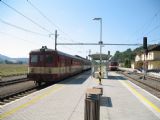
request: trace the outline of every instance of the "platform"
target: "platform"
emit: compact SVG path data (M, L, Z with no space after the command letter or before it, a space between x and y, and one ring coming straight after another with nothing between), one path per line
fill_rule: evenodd
M98 86L98 80L90 76L90 72L86 72L82 74L74 77L73 77L61 82L44 89L36 92L7 104L0 107L0 119L3 120L84 120L84 102L86 89L94 86ZM100 120L160 120L160 100L122 77L114 72L109 72L109 77L102 80L103 94L101 98L100 115Z

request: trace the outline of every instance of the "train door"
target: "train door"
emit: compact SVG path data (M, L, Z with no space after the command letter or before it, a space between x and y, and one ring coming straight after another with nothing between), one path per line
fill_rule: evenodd
M72 59L69 59L69 73L71 76L72 72Z
M64 55L63 58L63 62L62 60L63 64L62 63L63 67L62 65L62 71L63 77L64 79L67 75L67 59Z
M39 54L39 67L40 65L39 69L39 73L42 73L40 74L45 73L44 68L45 64L44 59L44 53L40 53L42 54Z
M54 66L54 62L55 60L53 54L53 52L46 52L44 58L44 64L45 64L43 68L44 69L44 73L46 74L45 78L47 78L48 80L52 80L56 77L53 76L55 76L55 72L56 72L54 67L52 66Z
M72 59L71 68L71 73L73 76L74 72L74 67L75 61L76 60Z
M59 70L59 74L58 72L59 75L59 79L63 78L63 74L64 68L63 70L64 64L64 60L63 56L59 56L59 62L58 60L59 64L59 68L58 66Z
M71 71L71 59L69 58L67 58L66 68L67 72L66 70L68 77L70 75Z
M68 76L68 59L69 58L65 57L65 67L64 65L65 69L65 76Z
M61 74L60 76L61 70L60 71L61 65L61 59L60 55L56 54L57 58L56 56L57 60L56 59L57 63L57 66L56 64L57 72L57 79L60 79Z
M45 67L53 67L54 59L53 60L53 55L51 54L46 54L45 57Z
M71 75L71 58L68 58L68 74Z

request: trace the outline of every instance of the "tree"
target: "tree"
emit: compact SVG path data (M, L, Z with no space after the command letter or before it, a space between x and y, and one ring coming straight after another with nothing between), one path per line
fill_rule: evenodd
M141 47L139 47L135 49L132 51L130 48L124 51L125 52L116 51L114 55L112 60L117 61L120 63L123 63L125 67L131 67L131 61L134 61L135 57L137 53L142 51L143 49L142 45Z
M125 59L125 61L124 65L126 68L130 68L131 66L131 60L127 59Z

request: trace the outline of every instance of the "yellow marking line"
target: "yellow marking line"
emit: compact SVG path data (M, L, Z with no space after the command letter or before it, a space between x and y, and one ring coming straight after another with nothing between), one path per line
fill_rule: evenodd
M95 82L99 84L99 79L96 79L95 77ZM101 82L102 84L102 80L101 78Z
M93 78L95 82L99 84L99 79L95 78Z
M160 108L159 108L154 104L143 96L132 87L128 82L124 81L119 81L130 90L133 92L131 93L133 93L142 101L151 107L158 112L160 112Z
M96 82L99 83L99 81L100 80L96 79Z
M1 119L5 118L17 112L18 111L27 107L34 104L43 98L54 92L59 89L63 87L65 85L59 85L55 86L54 88L52 88L40 95L36 96L31 100L23 104L18 106L18 107L12 109L4 113L0 114L0 119Z

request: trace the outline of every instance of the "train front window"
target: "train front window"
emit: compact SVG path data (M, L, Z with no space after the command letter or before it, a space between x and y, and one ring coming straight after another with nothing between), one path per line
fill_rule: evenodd
M38 61L38 55L31 55L31 63L37 63Z
M113 66L117 66L119 64L116 62L111 62L112 67Z
M46 63L49 64L53 63L53 56L51 55L46 55Z
M42 56L44 55L40 55L39 61L42 62L43 62L44 57Z

